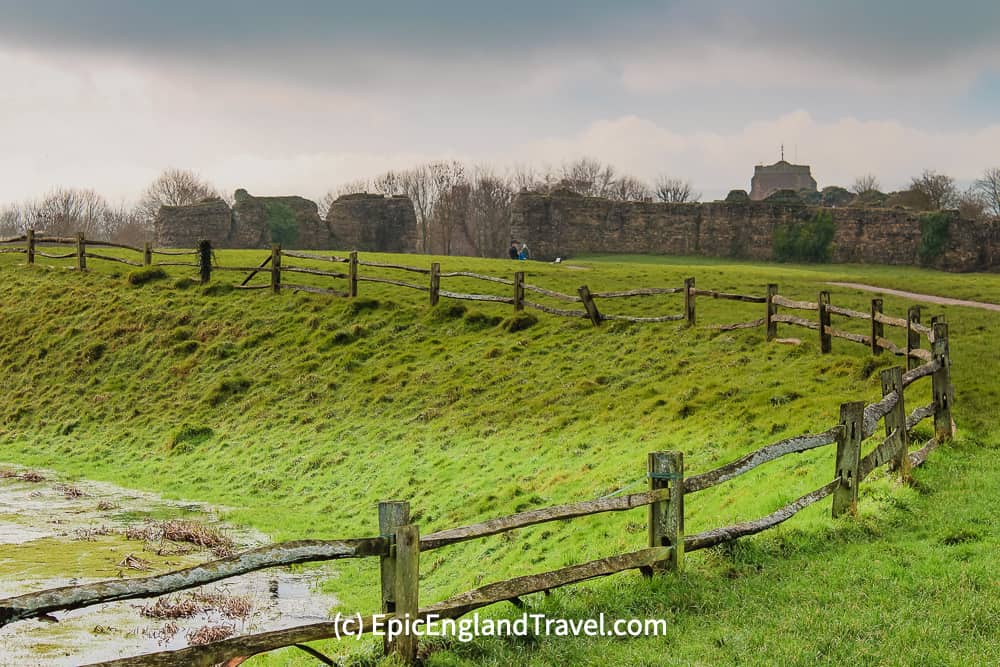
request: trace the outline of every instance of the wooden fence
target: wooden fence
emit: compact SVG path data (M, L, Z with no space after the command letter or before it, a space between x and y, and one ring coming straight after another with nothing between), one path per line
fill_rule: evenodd
M406 501L385 501L378 505L378 536L355 539L294 541L261 547L187 569L139 579L109 581L42 591L0 600L0 625L108 602L151 597L195 587L261 569L298 563L378 556L380 560L381 612L394 619L456 618L481 607L508 600L520 605L522 596L636 568L646 574L683 568L685 554L770 529L831 494L834 518L854 511L861 482L875 469L888 463L905 481L911 467L922 465L931 450L953 436L951 409L954 398L951 382L947 323L937 317L930 328L909 328L932 341L925 363L905 371L898 366L881 371L882 399L869 405L859 402L841 404L839 423L820 433L801 435L772 443L718 468L686 477L682 452L650 452L646 462L648 491L542 508L421 536ZM419 580L420 553L541 523L636 509L647 507L648 536L644 548L546 572L516 577L479 587L421 607ZM836 444L831 481L765 516L687 536L684 531L684 507L690 495L725 482L777 458L829 445ZM316 640L373 632L373 617L369 615L358 629L352 619L333 620L107 662L101 665L209 665ZM417 635L405 624L398 639L383 638L386 651L398 654L407 665L416 662ZM812 310L815 305L783 299L769 288L767 327L780 322L812 327L813 321L796 322L770 311L777 307ZM903 390L920 379L930 376L933 400L907 413ZM935 435L917 451L910 451L910 433L919 422L933 417ZM858 317L865 314L834 310L827 301L821 313ZM874 324L903 325L882 320L873 316ZM875 436L883 422L885 436ZM872 437L874 446L862 447ZM823 331L830 325L816 324Z
M74 260L76 270L87 271L89 258L122 264L133 267L170 266L192 267L198 269L199 279L205 284L211 279L212 249L210 242L201 241L195 250L154 248L148 241L141 247L107 241L87 239L82 232L70 237L36 234L36 230L27 230L24 235L0 239L0 254L17 253L26 254L26 264L35 265L37 257L53 260ZM91 251L93 247L122 249L136 253L138 258L121 257ZM72 246L72 252L52 253L44 249ZM190 262L179 259L157 260L157 256L176 257L194 257Z
M821 352L828 353L834 337L869 346L875 355L887 350L907 358L908 369L930 359L930 349L921 349L921 335L933 340L932 328L921 323L920 307L912 306L904 319L883 314L882 299L872 299L870 311L866 313L832 305L828 291L820 292L817 302L797 301L780 295L776 284L769 284L764 295L747 295L697 288L693 276L677 287L648 287L614 291L591 291L587 285L580 286L575 296L525 282L525 271L517 271L509 278L464 271L442 272L439 262L432 263L426 268L360 259L356 251L343 256L284 250L276 244L257 266L231 266L214 263L211 242L201 241L197 250L155 249L148 242L141 247L85 239L82 233L72 237L36 235L35 230L28 230L25 235L0 240L0 253L25 253L28 264L34 264L37 257L59 260L75 259L77 269L86 271L88 259L116 262L132 266L183 266L197 268L201 282L208 284L214 271L247 273L236 289L281 291L290 290L352 298L358 296L360 283L369 282L426 292L431 306L437 305L441 298L507 304L517 313L527 308L557 316L587 318L596 326L605 321L625 321L643 323L682 321L691 326L696 323L697 297L763 304L764 310L760 318L731 324L713 325L715 329L725 331L765 327L767 341L776 340L778 323L818 330ZM674 294L683 295L681 312L644 317L603 312L606 300ZM507 294L457 292L441 288L442 279L467 278L507 288ZM859 334L832 328L831 315L865 320L871 323L870 334ZM346 281L340 289L287 282L288 273ZM423 285L413 280L363 274L362 267L394 271L425 276ZM133 251L142 257L136 260L93 252L87 248L103 246ZM906 329L906 342L902 347L884 337L884 326ZM346 272L288 263L287 259L346 265ZM566 304L580 304L579 308L559 308L525 298L530 292ZM48 253L41 249L67 244L74 246L74 252L58 254ZM816 311L815 320L778 311L780 307L788 311ZM157 256L191 256L193 260L153 260ZM270 279L265 284L250 284L259 273Z

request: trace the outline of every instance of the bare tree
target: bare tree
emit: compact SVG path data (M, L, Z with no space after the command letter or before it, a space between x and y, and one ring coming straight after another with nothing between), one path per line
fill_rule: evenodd
M24 205L18 203L14 203L4 206L0 211L0 236L15 236L22 233L28 228L26 210Z
M158 178L151 183L140 198L138 207L149 221L154 221L162 205L175 206L194 204L207 198L222 197L216 188L192 171L172 168L163 171Z
M953 178L949 176L930 170L925 170L920 177L914 177L911 181L910 189L925 195L934 209L954 208L958 204L959 194Z
M365 193L369 191L370 185L368 179L356 179L342 183L333 189L326 192L317 203L317 205L320 215L325 218L328 214L331 205L341 196L350 194Z
M138 246L147 241L153 241L154 231L143 210L137 206L131 206L123 202L115 206L109 207L106 212L104 221L105 233L110 240L131 245Z
M1000 218L1000 167L993 167L985 170L982 177L976 180L974 187L984 201L987 209L994 217Z
M561 179L559 186L564 187L587 196L602 197L608 197L612 192L616 178L616 173L612 165L604 165L595 159L584 157L574 162L563 165L561 172Z
M850 191L859 196L872 192L879 192L881 186L877 177L873 174L867 173L855 179Z
M503 257L510 237L510 215L515 194L512 177L505 178L497 175L487 168L481 168L475 173L469 206L468 223L477 254L484 257Z
M29 226L51 234L66 235L82 232L89 238L107 238L105 219L108 209L107 201L92 189L57 188L41 199L28 205L26 218Z
M434 182L429 169L427 165L421 165L400 174L402 192L410 198L413 205L416 218L421 252L429 252L430 238L431 216L437 195Z
M633 201L648 202L653 200L653 194L647 184L640 180L634 177L625 175L617 179L611 184L607 196L612 199L618 201Z
M388 171L372 180L372 187L374 192L387 196L390 196L404 193L403 182L402 175L398 172Z
M662 175L655 180L653 194L658 201L664 202L675 203L694 202L700 200L701 194L694 192L690 181L683 180L678 178L673 178Z
M444 254L451 254L453 243L459 230L465 229L471 191L467 179L465 166L457 161L430 163L427 167L433 184L432 188L435 198L432 207L430 238L437 242L437 248Z
M962 218L974 220L984 220L987 216L988 204L985 198L974 185L958 195L956 206Z

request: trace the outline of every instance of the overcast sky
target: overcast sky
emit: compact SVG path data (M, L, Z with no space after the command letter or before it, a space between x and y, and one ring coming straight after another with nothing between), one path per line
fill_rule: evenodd
M623 171L650 181L660 173L687 178L710 199L749 185L754 164L774 162L783 142L788 160L810 164L820 185L849 185L860 173L876 173L885 189L897 189L926 167L969 181L1000 161L1000 0L757 1L681 0L674 2L381 1L137 0L0 0L0 203L37 196L56 186L91 187L115 200L134 197L165 167L192 168L227 191L242 186L257 194L300 194L315 198L341 182L438 158L497 165L556 165L584 155L610 162Z

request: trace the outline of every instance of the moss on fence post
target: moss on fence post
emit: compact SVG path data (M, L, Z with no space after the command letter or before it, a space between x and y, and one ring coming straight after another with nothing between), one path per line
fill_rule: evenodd
M836 474L839 479L839 486L834 490L832 516L836 518L846 513L855 514L858 496L860 456L862 438L864 407L864 402L850 402L841 405L840 431L837 437Z

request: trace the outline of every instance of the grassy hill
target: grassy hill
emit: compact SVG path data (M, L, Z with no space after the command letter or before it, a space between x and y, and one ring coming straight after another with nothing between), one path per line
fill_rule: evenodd
M836 422L840 402L878 398L878 370L897 362L890 354L874 358L860 345L835 340L833 354L820 356L815 332L785 327L779 335L803 338L800 347L765 343L762 329L720 333L707 325L760 318L764 306L698 299L699 325L606 323L597 329L587 321L537 314L537 321L512 317L509 306L442 303L430 309L424 293L364 282L357 300L304 294L232 291L225 273L208 289L193 284L176 268L168 278L132 286L117 266L93 261L91 274L22 265L0 256L0 440L3 459L234 508L227 519L263 530L275 539L357 537L377 534L375 503L385 499L408 499L423 533L512 512L642 487L648 450L682 449L689 474L704 471L782 437L825 429ZM628 574L567 589L529 603L555 616L663 616L672 628L667 638L482 640L468 644L434 641L430 664L809 664L852 661L864 664L988 664L1000 660L1000 587L994 570L1000 539L997 493L998 397L996 335L1000 314L960 307L932 307L950 320L959 438L915 474L916 484L905 488L881 473L863 486L859 517L833 521L823 501L769 534L691 556L686 573L647 580ZM1000 277L872 267L724 264L713 260L631 257L595 258L558 265L442 257L442 269L505 275L524 268L529 282L571 293L583 283L594 292L643 286L677 286L689 275L705 288L762 295L767 282L778 282L784 295L813 300L826 280L845 280L1000 303ZM640 511L546 525L429 553L421 561L421 600L431 602L476 585L532 571L538 572L645 546L645 514ZM833 478L833 449L785 458L690 499L686 510L689 533L764 514ZM348 563L328 586L342 599L341 612L378 607L375 562ZM606 306L615 313L681 312L678 295ZM872 295L834 287L834 304L865 310ZM232 265L257 264L261 251L223 251L218 259ZM374 661L372 643L336 646L363 662ZM925 380L906 393L910 407L930 401ZM260 664L309 664L290 652L258 660ZM483 292L482 285L455 277L443 289ZM365 256L425 266L431 257ZM885 312L901 315L909 303L886 296ZM512 613L509 604L488 613Z

